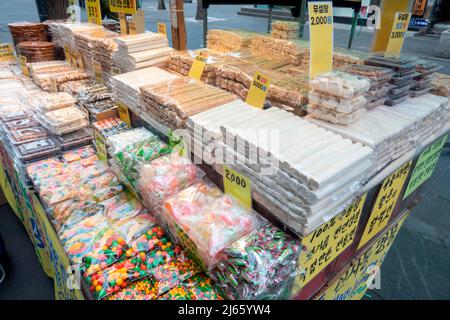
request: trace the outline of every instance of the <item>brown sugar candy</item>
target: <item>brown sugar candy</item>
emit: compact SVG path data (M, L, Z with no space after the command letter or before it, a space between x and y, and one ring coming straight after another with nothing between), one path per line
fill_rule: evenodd
M18 50L19 54L25 56L28 62L32 62L49 61L55 60L54 46L51 42L39 41L26 41L18 44Z

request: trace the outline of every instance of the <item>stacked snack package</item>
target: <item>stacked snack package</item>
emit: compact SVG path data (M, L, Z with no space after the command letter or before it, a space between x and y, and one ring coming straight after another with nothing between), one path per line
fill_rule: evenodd
M182 244L196 262L205 270L210 270L221 260L222 251L238 238L254 230L259 225L259 220L256 215L246 209L211 183L207 181L201 181L162 201L160 208L160 221L176 241Z
M208 49L216 50L222 52L240 52L246 49L250 46L252 37L256 34L255 33L242 30L209 30L207 36L207 45Z
M22 42L29 41L47 41L46 27L43 23L23 22L15 22L13 23L9 23L8 26L13 39L14 45L18 46L17 45Z
M223 252L224 257L211 273L211 277L224 297L235 300L288 299L296 272L296 264L301 247L301 243L267 221L254 231L230 244Z
M442 68L436 63L423 60L419 60L416 64L416 71L420 74L413 78L413 83L411 87L410 94L413 98L427 93L432 89L432 84L435 72Z
M139 178L138 182L139 192L145 204L148 208L153 208L166 198L175 194L199 181L204 176L204 172L195 165L191 163L191 161L185 157L181 156L176 151L171 154L158 158L147 164L142 165L139 169Z
M337 124L348 125L357 120L365 110L367 102L365 95L370 87L370 82L364 78L339 71L332 71L318 76L310 81L309 104L307 108L308 113L313 117Z
M393 78L394 73L391 69L382 67L370 66L357 64L355 65L350 65L343 68L343 71L353 74L361 76L367 78L370 82L371 86L366 95L367 102L366 109L370 110L378 106L382 105L386 102L388 93L393 87L389 82Z
M98 115L106 111L112 110L116 108L115 104L113 100L113 93L109 89L109 88L102 84L91 83L87 83L82 87L77 88L76 96L78 97L80 105L81 105L87 110L89 114L89 118L91 122L97 120Z
M55 58L54 46L51 42L41 41L26 41L18 44L18 53L23 56L27 58L27 62L51 61L56 59Z
M273 37L283 39L294 39L298 37L299 35L299 26L298 22L282 21L276 21L274 22L273 22L271 27L272 27L271 33Z
M144 141L151 138L156 138L155 134L145 128L141 127L139 128L135 128L128 130L120 132L112 136L108 137L107 143L110 148L109 151L111 154L115 154L119 152L124 150L127 146Z
M419 75L416 71L415 67L417 58L415 57L402 55L397 57L387 57L382 54L374 54L364 61L366 65L389 68L395 72L390 82L393 86L388 93L388 99L383 103L389 106L393 106L405 100L409 97L410 89L413 84L413 79Z
M117 117L112 117L97 121L93 123L92 122L92 127L104 137L107 138L113 135L117 134L121 132L129 129L127 124L119 118Z

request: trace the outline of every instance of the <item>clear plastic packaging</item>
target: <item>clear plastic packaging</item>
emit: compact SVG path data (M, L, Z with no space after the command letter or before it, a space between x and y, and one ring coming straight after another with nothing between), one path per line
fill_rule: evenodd
M82 146L91 143L93 138L92 131L86 128L84 129L79 130L60 136L57 137L58 141L59 140L61 148L64 150L68 150L72 148Z
M417 58L415 57L403 55L399 56L386 57L383 53L376 53L365 60L365 64L368 65L374 66L387 67L392 69L397 72L408 71L415 68Z
M108 137L119 133L120 132L128 129L128 127L126 123L120 119L116 117L111 117L113 118L109 118L94 122L92 126L105 137Z
M41 117L45 123L52 127L63 127L78 123L86 119L87 115L75 107L65 107L67 108L58 109L47 112Z
M377 100L371 101L367 103L366 108L368 110L370 110L376 107L380 106L384 104L388 98L386 96L382 98Z
M156 159L147 164L142 165L139 169L139 175L138 182L139 192L147 208L153 208L164 199L190 186L203 178L204 172L185 157L181 156L175 152Z
M60 151L60 148L56 142L50 138L38 140L31 142L25 143L16 147L14 150L17 158L22 161L28 162L29 161L36 160L44 158L49 157L56 154Z
M413 72L400 76L395 76L391 79L390 83L400 86L405 85L403 84L411 83L411 80L419 75L417 74L419 73Z
M235 241L223 251L224 257L219 263L217 267L211 273L211 277L225 297L234 300L263 300L268 298L269 295L271 299L286 299L287 297L279 296L273 297L273 289L277 287L277 292L285 292L280 287L289 288L296 274L296 266L301 246L300 241L296 240L269 222L266 222L251 233Z
M126 147L133 144L141 142L148 139L156 137L153 133L148 130L144 128L137 128L131 129L108 137L107 143L111 148L110 152L113 154L123 150Z
M69 163L81 160L82 159L89 158L95 155L96 153L93 147L91 146L87 146L78 149L69 151L64 153L62 157L65 161Z
M371 81L372 87L377 86L381 84L389 82L394 75L394 71L388 68L356 64L356 65L345 66L344 71L346 72L364 77Z
M206 181L201 181L165 200L161 207L161 220L173 236L189 251L190 255L205 269L212 269L220 259L221 251L238 238L250 232L256 228L259 221L253 213L244 208L228 195L223 194L221 190L211 183Z
M4 122L5 122L22 119L25 118L30 118L31 116L30 114L19 105L2 105L4 106L0 106L0 119Z
M370 82L366 79L362 77L339 71L334 71L319 75L314 79L310 80L310 87L315 90L323 93L340 97L347 99L353 98L353 97L364 94L366 92L370 89Z
M401 96L407 92L408 92L411 87L411 82L410 82L405 85L400 86L396 86L390 89L389 91L389 95L392 96Z
M381 98L386 96L391 89L395 87L394 86L386 83L387 84L382 84L378 86L374 87L373 87L367 92L366 96L369 101L377 100Z
M4 127L9 131L14 131L39 126L39 123L32 118L21 118L23 119L19 119L10 121L4 123Z
M45 129L41 127L32 127L34 128L19 129L21 130L12 131L7 134L7 136L9 140L12 144L17 145L42 139L47 138L48 135Z
M360 95L349 99L345 99L320 93L321 92L310 91L308 98L311 104L317 105L323 107L327 109L334 110L341 113L351 113L365 106L367 102L366 98L364 96Z
M409 91L409 95L412 97L416 97L427 94L431 89L431 87L427 87L429 88L425 88L420 90L413 90Z
M127 219L138 215L147 213L147 211L142 205L130 192L126 191L121 193L100 203L105 209L105 215L109 222L113 224L123 219Z
M308 114L315 118L323 120L331 123L345 125L349 125L359 119L359 118L365 111L365 109L359 109L351 113L340 113L329 109L323 108L320 106L309 104L307 107Z
M385 105L389 106L393 106L398 104L404 101L409 98L409 91L404 94L399 96L391 97L390 97L385 101Z
M154 224L151 228L141 235L134 240L129 242L130 247L133 255L154 251L158 251L163 252L174 249L174 245L167 236L162 227Z
M36 104L40 111L45 113L46 112L62 108L73 107L78 100L68 93L64 92L52 93L45 92L40 94L34 97L38 100L37 104Z
M152 226L156 224L155 218L147 214L139 214L141 215L134 216L124 219L119 220L111 225L114 230L119 232L123 235L126 242L129 243L137 239L148 231Z

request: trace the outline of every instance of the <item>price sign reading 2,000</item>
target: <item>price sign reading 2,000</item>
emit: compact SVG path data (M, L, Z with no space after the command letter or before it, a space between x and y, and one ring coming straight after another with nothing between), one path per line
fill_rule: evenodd
M227 179L233 183L236 183L237 185L243 187L241 188L246 188L247 185L245 180L244 179L240 179L240 177L236 176L227 169L225 169L225 175Z
M329 16L320 16L318 17L311 17L311 25L320 25L331 24L331 17Z

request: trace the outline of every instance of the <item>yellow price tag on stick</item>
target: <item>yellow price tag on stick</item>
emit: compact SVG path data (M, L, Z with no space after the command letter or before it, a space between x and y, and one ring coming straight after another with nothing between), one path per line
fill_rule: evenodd
M224 189L225 193L230 195L237 199L241 204L248 208L252 208L251 183L250 179L241 174L225 165L223 167L223 175Z
M409 173L413 161L409 161L403 165L394 173L384 180L372 209L372 211L370 215L358 247L358 249L362 247L381 231L388 223L393 212L396 204Z
M27 66L27 58L25 56L21 55L19 57L19 64L22 71L24 75L29 76L30 76L29 70Z
M88 22L100 25L102 25L102 15L101 11L100 0L86 0L86 10L88 18Z
M72 56L69 48L68 45L64 45L64 51L66 60L71 66L72 64Z
M189 72L189 76L195 79L200 80L204 70L206 67L209 54L207 52L203 51L196 56Z
M264 106L270 83L270 78L258 72L255 72L252 82L247 95L246 102L251 105L258 108L263 108Z
M0 61L6 61L13 60L15 59L14 54L14 50L12 44L8 43L4 43L0 44Z
M94 129L94 136L95 144L97 152L97 155L99 159L106 162L107 160L107 153L106 140L105 138L98 130Z
M126 14L135 14L137 10L136 4L136 0L119 1L115 0L109 0L109 7L112 13L113 12L122 12Z
M158 22L157 25L158 34L159 33L165 35L166 39L167 37L167 27L165 23Z
M131 124L130 116L128 107L122 103L120 101L118 104L118 111L120 119L126 123L130 128L132 127Z
M123 36L124 35L128 34L127 22L125 13L121 12L119 12L118 14L119 16L120 28L120 32Z
M93 67L95 76L95 80L100 83L103 83L103 79L102 70L101 64L97 61L93 59L92 62Z
M396 56L400 54L404 41L411 17L411 13L405 12L396 12L393 24L385 54L387 56Z
M115 67L111 67L111 73L113 76L120 75L122 73L120 69L121 68Z
M51 93L57 93L58 91L58 87L57 82L55 77L50 77L50 89Z
M308 2L308 10L310 22L310 77L312 78L318 74L328 72L332 70L333 58L333 6L331 1L323 1L319 2Z

